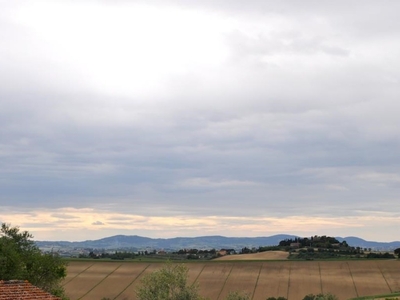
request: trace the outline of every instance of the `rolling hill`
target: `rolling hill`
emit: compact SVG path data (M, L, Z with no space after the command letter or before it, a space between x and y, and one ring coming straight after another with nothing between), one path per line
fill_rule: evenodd
M162 238L151 238L134 235L118 235L95 240L89 240L77 242L63 241L36 241L37 246L42 248L46 247L81 248L106 249L137 248L135 249L154 249L177 250L186 248L207 249L218 249L225 248L240 249L246 247L250 248L253 247L278 245L281 240L298 237L294 235L279 234L267 237L235 237L213 236L190 237ZM356 237L336 237L340 241L346 240L349 245L354 247L371 248L374 250L392 250L400 247L400 241L390 242L383 242L369 241Z

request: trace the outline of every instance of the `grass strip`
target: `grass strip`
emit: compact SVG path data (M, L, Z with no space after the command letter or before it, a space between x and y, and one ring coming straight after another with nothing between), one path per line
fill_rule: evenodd
M391 298L400 296L400 292L395 292L397 293L385 294L375 295L369 296L365 296L348 299L351 300L365 300L374 299L387 298Z
M150 264L146 266L147 267L143 269L129 284L118 294L112 299L114 300L116 299L126 290L141 276L150 265Z
M79 300L86 296L86 295L96 287L99 285L107 278L119 268L123 265L121 264L118 266L112 271L108 274L101 280L90 289L83 295L79 298L77 299Z

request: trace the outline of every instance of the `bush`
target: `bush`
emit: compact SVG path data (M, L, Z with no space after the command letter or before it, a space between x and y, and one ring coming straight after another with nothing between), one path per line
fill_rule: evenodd
M198 295L198 287L195 285L188 286L187 279L188 270L186 266L181 264L179 265L172 265L169 261L163 268L145 276L141 281L142 285L137 289L136 293L139 300L199 300L203 298Z
M226 298L224 299L227 300L250 300L250 295L243 293L237 292L239 291L233 291L235 292L230 292Z
M325 294L321 293L316 295L313 294L309 294L304 297L303 300L338 300L338 299L335 295L328 293Z

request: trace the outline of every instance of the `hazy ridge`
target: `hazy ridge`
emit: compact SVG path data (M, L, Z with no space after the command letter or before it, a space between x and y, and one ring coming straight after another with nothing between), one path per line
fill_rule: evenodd
M186 237L164 238L151 238L134 235L117 235L95 240L89 240L77 242L63 241L35 241L39 247L60 247L83 248L107 249L126 248L134 248L141 249L148 248L155 249L176 250L185 248L208 249L218 249L225 248L240 249L244 247L253 247L277 245L282 240L299 236L284 234L280 234L267 237L236 237L214 236ZM369 248L376 250L392 250L400 247L400 241L386 242L368 241L358 237L335 237L340 241L346 240L349 245L354 247Z

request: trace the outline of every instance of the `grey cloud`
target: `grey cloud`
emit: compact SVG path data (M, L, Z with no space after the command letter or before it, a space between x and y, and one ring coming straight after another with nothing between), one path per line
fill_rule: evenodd
M275 31L269 36L262 35L257 37L250 37L239 31L231 32L227 37L227 43L232 48L233 54L232 60L242 60L249 56L258 56L259 62L257 63L262 63L263 59L267 56L265 63L268 64L268 56L287 54L304 55L314 55L320 52L331 55L342 56L348 56L350 51L340 46L325 44L323 37L317 35L312 37L303 37L301 32L292 31L290 33Z
M97 222L93 222L92 225L98 226L102 226L106 224L100 221L95 221Z
M75 216L66 214L55 213L57 214L51 214L51 217L58 218L56 219L70 220L79 219Z

